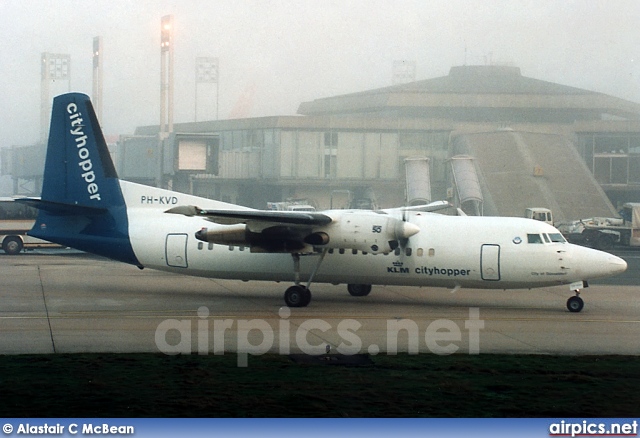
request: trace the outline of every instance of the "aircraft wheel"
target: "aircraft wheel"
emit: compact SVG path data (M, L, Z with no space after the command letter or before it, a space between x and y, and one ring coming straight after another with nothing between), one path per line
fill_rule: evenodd
M584 305L584 301L579 297L577 296L573 296L568 299L567 303L567 307L570 312L579 312L583 309Z
M284 294L284 298L285 302L288 307L306 307L310 303L311 299L311 292L306 287L299 285L295 285L288 288Z
M371 291L372 290L372 286L368 284L348 284L347 288L350 295L359 297L363 296L367 296Z
M18 237L13 236L9 236L4 239L2 246L5 253L9 255L16 255L21 252L23 248L23 244L22 240Z

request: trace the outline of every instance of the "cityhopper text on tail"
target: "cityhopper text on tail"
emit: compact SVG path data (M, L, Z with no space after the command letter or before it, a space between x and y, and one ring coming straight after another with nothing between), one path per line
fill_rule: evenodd
M451 216L433 212L447 204L441 202L418 207L379 210L332 210L320 212L263 211L124 181L118 178L93 108L87 95L71 93L54 98L41 198L21 200L40 210L30 235L137 266L190 275L225 279L283 281L292 283L283 296L289 307L306 307L311 301L311 284L315 282L345 284L352 296L367 296L374 285L430 286L448 288L523 289L568 284L573 292L567 303L569 311L578 312L584 305L579 293L588 280L622 273L627 266L624 260L607 253L567 243L559 231L546 223L523 218Z

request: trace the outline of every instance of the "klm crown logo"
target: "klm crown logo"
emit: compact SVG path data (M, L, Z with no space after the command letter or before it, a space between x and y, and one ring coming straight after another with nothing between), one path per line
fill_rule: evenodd
M403 262L397 261L396 261L392 263L394 267L387 267L387 273L404 274L408 274L409 272L409 268L405 267L403 267Z

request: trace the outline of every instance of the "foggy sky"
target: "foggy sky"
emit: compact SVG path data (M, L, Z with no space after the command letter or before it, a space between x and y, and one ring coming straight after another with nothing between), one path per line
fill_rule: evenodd
M2 72L0 146L33 144L40 134L40 57L43 52L71 54L71 90L91 94L93 36L103 36L104 98L102 125L106 134L131 134L137 125L159 124L160 80L160 18L173 13L175 32L175 123L194 121L195 57L203 56L220 58L220 118L225 119L243 99L246 117L295 114L300 102L391 85L393 60L415 60L418 80L447 75L451 66L499 64L520 67L524 76L601 92L640 103L640 3L634 0L602 1L429 0L279 1L223 0L218 1L98 0L0 0L0 68ZM214 104L200 105L199 119L213 118ZM67 92L66 82L52 85L52 95ZM201 85L205 98L215 99L214 91Z

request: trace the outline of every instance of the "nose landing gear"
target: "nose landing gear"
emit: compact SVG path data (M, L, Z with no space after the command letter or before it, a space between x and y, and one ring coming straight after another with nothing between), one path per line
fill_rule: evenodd
M575 313L579 312L583 309L584 305L584 301L580 297L580 289L589 287L588 281L578 281L570 284L570 290L574 292L576 296L570 297L567 301L567 309L571 312Z
M569 298L567 302L567 307L570 312L579 312L583 309L584 305L584 301L580 298L579 293L580 293L577 289L576 291L576 295L572 297Z

